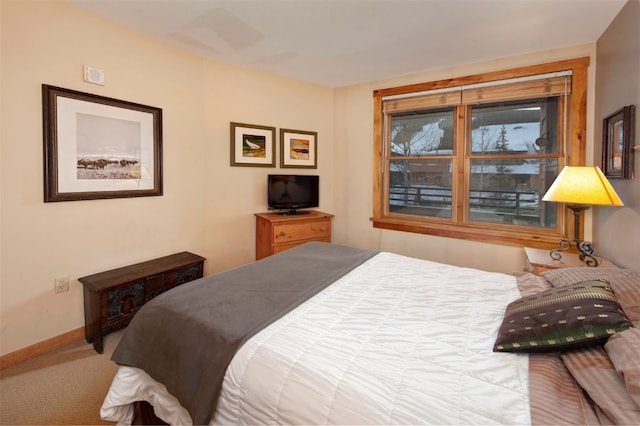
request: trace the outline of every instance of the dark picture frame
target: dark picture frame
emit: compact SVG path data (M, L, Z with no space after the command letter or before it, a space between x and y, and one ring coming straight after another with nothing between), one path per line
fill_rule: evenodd
M275 127L232 122L230 124L230 166L260 167L275 167L276 162L275 157Z
M280 168L300 168L317 169L317 132L288 129L280 129Z
M44 161L44 202L72 201L150 196L161 196L163 192L162 161L162 109L135 103L43 84L42 89Z
M603 172L607 178L620 179L631 179L633 174L633 150L635 127L635 105L630 105L622 108L604 119L603 126L603 137L602 168Z

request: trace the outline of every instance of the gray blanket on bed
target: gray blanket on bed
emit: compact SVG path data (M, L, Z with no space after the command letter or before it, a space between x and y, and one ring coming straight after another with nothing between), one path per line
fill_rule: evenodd
M241 267L184 284L161 295L143 306L131 322L112 356L112 360L119 364L142 369L157 381L164 384L189 412L195 424L207 424L213 415L227 366L240 346L256 333L376 254L377 252L324 243L309 243Z

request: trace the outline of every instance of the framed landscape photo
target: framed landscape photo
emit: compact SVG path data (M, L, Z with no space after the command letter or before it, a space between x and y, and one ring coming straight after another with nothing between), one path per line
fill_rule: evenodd
M43 84L42 89L44 160L44 201L48 202L155 196L162 196L162 109Z
M230 160L231 166L270 167L275 167L275 127L230 122L230 152L231 156Z
M317 132L287 129L280 129L280 166L283 168L317 168Z
M622 108L604 119L603 126L603 149L602 168L603 172L608 178L631 179L633 172L633 150L635 126L635 105L630 105Z

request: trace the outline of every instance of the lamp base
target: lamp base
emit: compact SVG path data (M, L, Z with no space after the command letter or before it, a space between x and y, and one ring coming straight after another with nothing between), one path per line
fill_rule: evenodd
M579 259L584 262L585 262L586 266L592 267L596 267L599 265L599 261L593 256L594 248L591 243L575 239L560 239L559 243L560 247L550 251L550 257L555 260L560 260L562 257L561 252L568 251L574 244L579 252Z
M559 252L568 251L574 244L579 252L579 259L584 262L587 266L596 267L599 265L598 260L593 256L594 248L591 243L580 240L580 217L583 211L588 209L591 206L582 204L567 204L567 207L572 210L574 217L574 239L567 239L563 238L559 240L560 248L550 251L551 258L555 260L560 260L562 256Z

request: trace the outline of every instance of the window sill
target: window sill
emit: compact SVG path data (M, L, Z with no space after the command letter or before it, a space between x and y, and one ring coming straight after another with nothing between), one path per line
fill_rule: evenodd
M559 236L547 235L521 234L493 229L482 228L469 226L459 226L447 224L439 224L427 223L420 221L411 221L404 219L390 218L392 217L378 218L371 218L374 228L393 230L461 239L522 247L531 247L545 249L551 249L558 246Z

